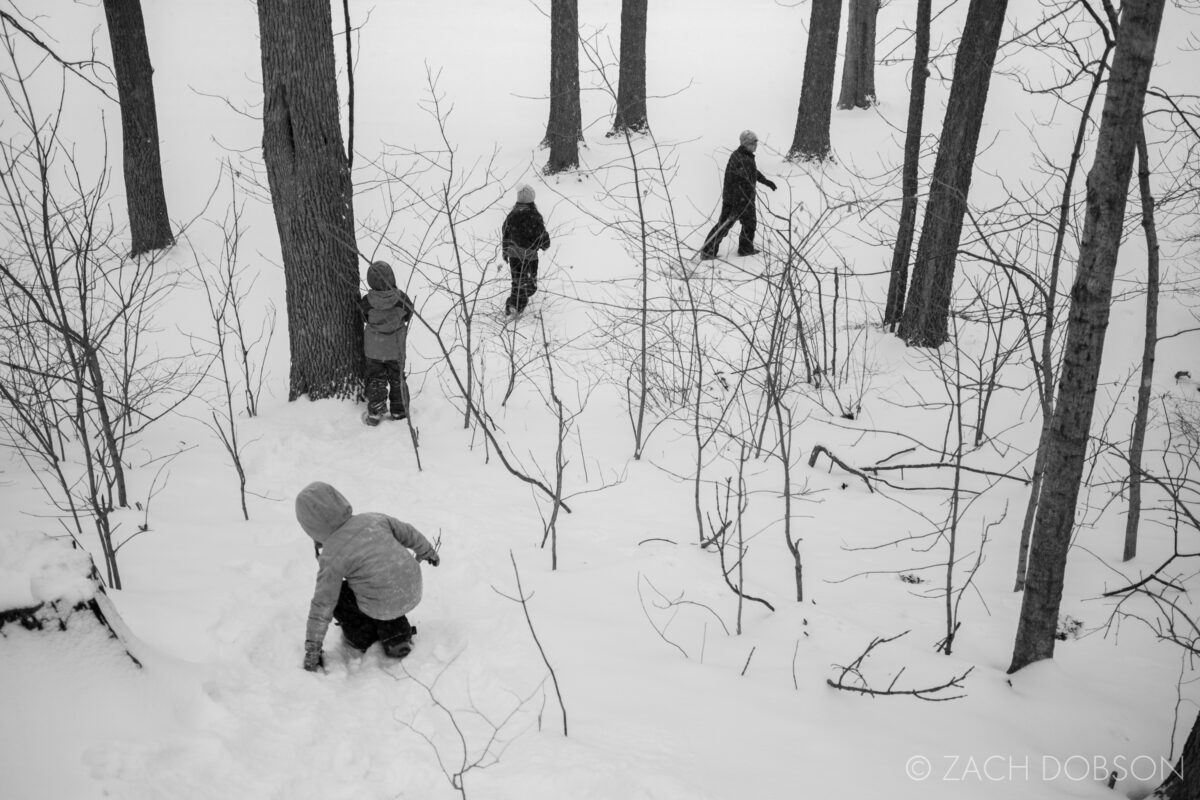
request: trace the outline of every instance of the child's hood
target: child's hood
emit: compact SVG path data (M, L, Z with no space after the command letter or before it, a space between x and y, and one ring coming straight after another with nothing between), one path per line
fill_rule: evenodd
M371 264L368 270L367 283L371 290L367 295L367 302L372 308L383 309L390 308L400 304L402 294L397 287L393 270L387 262L378 261Z
M296 516L302 528L316 542L323 545L331 534L347 522L353 514L351 505L341 493L329 484L322 482L314 482L305 487L298 495L295 502Z
M381 261L377 261L372 263L368 270L367 277L367 282L369 287L374 290L395 290L397 287L395 276L391 266L387 262Z

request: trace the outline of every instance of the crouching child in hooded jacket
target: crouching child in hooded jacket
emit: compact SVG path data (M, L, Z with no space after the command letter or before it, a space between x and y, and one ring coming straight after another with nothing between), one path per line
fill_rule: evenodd
M370 291L360 299L360 309L365 322L364 343L366 391L368 407L364 420L368 425L377 425L386 413L394 420L404 419L408 414L408 390L405 377L405 360L407 333L413 313L413 304L407 294L398 288L392 268L386 261L376 261L368 268L367 281Z
M304 488L295 499L296 516L302 528L314 541L318 554L318 572L306 628L304 668L313 672L323 667L322 646L331 618L340 622L346 644L360 653L379 641L386 656L401 659L411 652L414 629L405 616L418 605L422 595L421 560L437 566L441 560L430 542L413 526L380 512L355 514L349 502L330 484L315 481Z

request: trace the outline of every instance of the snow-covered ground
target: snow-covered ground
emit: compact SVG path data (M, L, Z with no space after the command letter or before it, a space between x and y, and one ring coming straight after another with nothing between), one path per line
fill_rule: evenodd
M248 191L242 257L258 274L251 314L281 308L260 416L242 420L251 520L243 522L229 459L195 408L163 419L138 441L130 494L149 509L117 512L124 532L149 527L119 553L124 587L111 593L142 669L87 618L51 634L5 625L0 640L0 798L446 798L633 798L1113 797L1104 780L1116 768L1121 796L1142 796L1159 783L1191 726L1198 696L1177 650L1134 621L1106 628L1112 608L1099 594L1157 566L1172 550L1170 530L1146 524L1138 559L1122 565L1123 500L1087 517L1072 552L1063 611L1083 624L1048 660L1007 677L1021 596L1010 592L1027 489L1014 480L997 483L964 516L960 557L984 551L950 657L934 651L946 632L942 597L946 544L914 538L946 515L945 492L869 491L859 479L806 458L818 443L856 464L874 463L905 446L894 431L931 443L946 435L945 395L929 358L878 330L895 211L846 210L809 255L844 271L856 370L845 391L862 399L857 420L840 419L832 396L797 401L792 479L804 490L793 512L805 563L805 602L796 603L792 561L783 541L778 460L750 460L745 589L775 606L735 602L715 553L699 549L690 482L695 445L683 425L659 426L636 461L628 413L603 341L603 302L635 302L638 267L606 225L625 143L606 138L611 103L584 58L584 166L578 173L543 179L549 22L534 2L416 0L352 8L356 26L356 204L361 250L391 261L400 275L427 222L410 209L392 218L371 183L388 148L437 147L425 68L436 75L460 165L479 165L496 151L495 205L465 229L471 241L490 248L518 183L531 182L555 238L532 309L517 325L525 346L545 333L559 347L558 392L579 415L565 474L572 513L559 515L557 571L541 546L548 503L508 473L463 416L434 340L418 326L408 339L414 424L420 429L420 469L404 424L365 428L352 402L286 402L288 361L278 240L268 201ZM670 189L681 228L694 248L714 219L725 158L744 127L760 134L759 169L781 185L764 199L778 214L801 202L810 223L830 197L866 191L901 160L909 55L905 3L887 3L879 19L878 108L832 115L836 163L823 169L786 164L799 92L808 8L764 0L654 0L648 30L649 119L673 166ZM153 64L167 196L173 217L221 219L229 185L210 202L225 159L252 171L261 138L256 6L245 1L143 3ZM291 509L295 492L314 479L336 485L357 509L389 512L441 541L442 566L426 569L416 649L403 663L387 663L376 649L348 663L331 631L324 676L299 668L316 562ZM981 209L1041 180L1031 139L1061 164L1069 154L1075 114L1022 90L1018 80L1050 82L1049 60L1010 43L993 84L972 201ZM506 451L527 471L549 470L556 446L544 370L534 364L504 407L504 338L490 308L501 302L508 274L491 260L478 331L488 402ZM0 606L26 606L63 581L29 582L66 556L29 551L28 534L62 532L15 452L1 450L0 481ZM988 424L1001 442L975 464L1030 469L1039 424L1030 388L999 391ZM112 161L119 156L119 121L114 105L70 81L66 116L83 164L99 164L102 112ZM1115 306L1101 403L1129 405L1134 387L1116 388L1140 355L1142 302L1134 295ZM1197 75L1196 18L1170 6L1152 84L1172 92ZM100 5L48 2L42 29L64 51L108 53ZM827 686L875 639L909 631L866 658L861 670L873 687L934 687L970 670L953 702L859 696ZM1200 376L1195 333L1163 342L1154 393L1178 398L1196 389L1172 379L1178 369ZM204 324L200 290L185 282L157 334L164 352L186 351L189 326ZM620 0L580 0L580 23L606 53L617 46ZM197 221L165 264L194 279L197 253L215 259L221 231ZM698 273L710 291L752 297L754 265L735 258ZM940 126L953 58L935 61L925 128ZM961 25L965 2L937 16L934 46L945 50ZM516 594L517 567L533 625L560 687L566 720ZM1165 299L1162 333L1195 325L1183 299ZM1135 235L1121 253L1126 286L1144 269L1144 247ZM1010 33L1046 14L1042 3L1013 1ZM1163 256L1176 281L1187 282L1186 251L1169 245ZM733 475L729 451L707 467L710 482ZM125 215L116 168L113 214ZM427 300L424 271L409 286Z

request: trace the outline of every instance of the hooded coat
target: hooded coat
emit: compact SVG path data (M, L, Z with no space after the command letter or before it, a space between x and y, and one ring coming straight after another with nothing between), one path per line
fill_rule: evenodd
M370 290L360 301L360 307L366 322L364 334L364 353L367 358L379 361L403 361L404 357L408 327L413 313L413 305L410 299L403 291L398 289L392 268L386 262L378 261L371 264L367 274L367 282Z
M302 528L321 547L318 559L318 572L306 628L306 642L322 643L332 617L344 579L354 593L360 610L373 619L384 621L398 618L416 607L422 597L422 578L418 559L424 560L436 552L427 539L411 525L381 513L354 514L351 505L338 490L326 483L316 482L304 487L295 500L296 516Z

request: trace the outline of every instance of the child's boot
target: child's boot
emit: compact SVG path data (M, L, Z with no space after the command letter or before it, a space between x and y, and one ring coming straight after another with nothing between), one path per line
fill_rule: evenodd
M397 659L402 659L411 653L413 646L411 636L409 637L397 637L384 641L382 645L384 653L387 657Z

